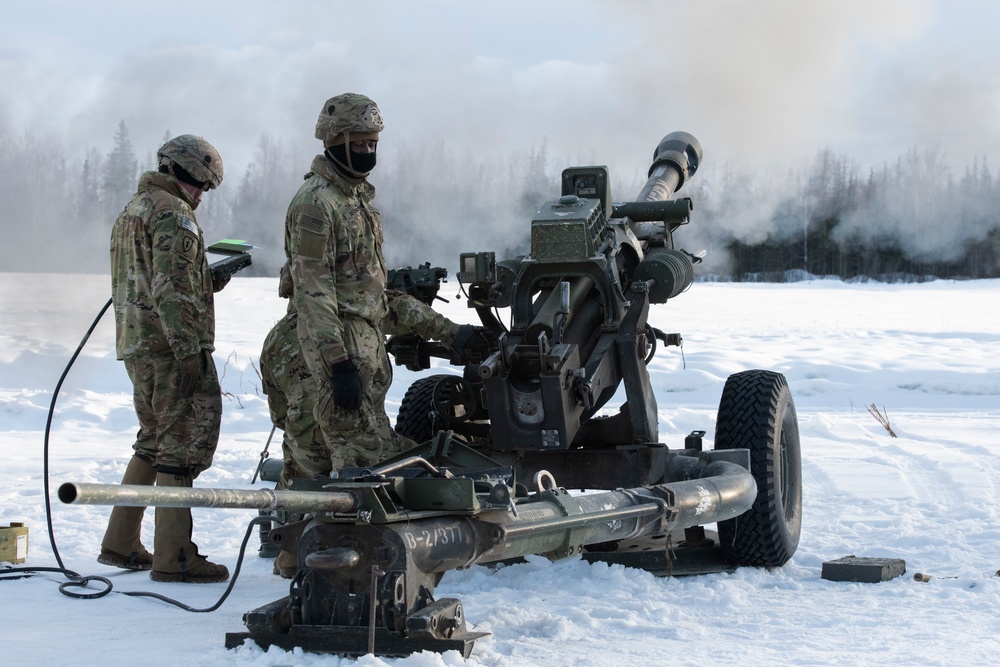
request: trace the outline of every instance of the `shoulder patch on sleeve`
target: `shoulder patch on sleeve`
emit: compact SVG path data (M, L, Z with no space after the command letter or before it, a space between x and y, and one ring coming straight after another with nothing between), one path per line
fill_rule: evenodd
M327 225L327 221L329 217L325 211L318 206L311 204L301 204L293 208L291 212L291 217L301 228L314 233L323 233L324 229Z
M324 220L322 219L311 216L302 216L299 220L300 226L305 230L315 233L322 233L324 226Z
M181 216L178 221L179 226L184 229L194 234L198 234L198 229L196 225L193 220L185 216Z
M299 255L305 257L318 260L324 258L327 246L327 239L326 235L322 233L322 227L315 230L304 224L299 227L297 238L297 250Z

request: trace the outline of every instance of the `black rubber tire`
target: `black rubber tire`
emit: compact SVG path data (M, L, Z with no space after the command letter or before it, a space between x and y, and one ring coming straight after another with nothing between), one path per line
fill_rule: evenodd
M403 396L397 416L395 427L395 431L419 444L432 439L440 425L435 428L434 407L434 390L439 380L450 376L441 374L416 379L411 385Z
M798 546L801 528L802 485L801 476L801 451L796 411L786 380L782 374L763 370L751 370L731 375L725 384L717 416L715 449L744 448L750 450L751 472L757 484L757 496L751 509L736 518L718 523L719 540L725 557L738 565L772 567L781 566L791 558Z

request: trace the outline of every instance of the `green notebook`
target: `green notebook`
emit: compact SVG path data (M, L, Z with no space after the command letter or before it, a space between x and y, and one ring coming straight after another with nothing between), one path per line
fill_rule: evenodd
M244 253L255 247L247 241L232 239L223 239L207 247L205 251L220 253Z

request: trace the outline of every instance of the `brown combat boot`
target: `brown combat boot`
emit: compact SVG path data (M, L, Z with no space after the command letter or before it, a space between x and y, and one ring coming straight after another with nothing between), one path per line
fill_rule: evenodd
M191 540L193 525L190 508L177 508L157 507L155 515L154 551L150 579L161 582L206 583L225 582L229 577L228 568L224 565L212 563L198 553L197 546ZM157 474L157 486L192 487L192 479L188 476L162 472Z
M290 579L294 577L298 570L297 563L297 554L285 550L281 550L275 559L273 567L273 572L281 577L285 579Z
M116 507L112 510L102 544L101 552L97 559L98 563L131 570L151 570L153 557L141 543L140 534L145 507ZM156 479L156 472L149 462L134 455L130 460L121 482L123 484L152 486Z

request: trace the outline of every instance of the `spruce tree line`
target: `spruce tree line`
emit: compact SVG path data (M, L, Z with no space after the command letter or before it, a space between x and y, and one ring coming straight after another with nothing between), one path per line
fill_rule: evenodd
M728 256L728 275L735 280L784 280L793 275L833 276L845 279L873 278L888 281L940 278L994 278L1000 276L1000 179L994 177L985 160L975 160L958 179L952 177L940 150L911 150L891 164L864 173L847 158L824 150L805 173L791 173L785 182L784 191L774 196L773 204L759 211L753 225L755 235L729 233L715 240ZM759 191L745 187L742 201L729 196L702 196L704 191L696 191L692 199L700 205L710 226L722 222L752 202Z
M847 157L823 149L805 169L790 168L776 176L730 163L703 170L678 195L693 199L692 224L674 235L680 248L709 251L699 273L734 280L784 280L807 275L857 279L994 278L1000 276L1000 178L994 176L985 159L977 159L955 178L940 150L914 149L882 167L865 169ZM384 222L386 262L391 268L428 262L455 272L460 252L494 250L498 259L529 253L531 217L544 201L559 196L560 170L576 162L551 158L547 145L504 156L486 156L438 141L427 144L398 146L391 161L383 154L373 177ZM52 140L26 131L17 135L0 127L0 214L6 235L0 246L0 271L106 272L111 223L134 192L140 172L155 169L155 149L138 158L124 121L119 122L107 152L91 147L74 156ZM197 212L208 241L239 237L255 244L254 265L245 275L275 276L283 260L283 223L287 204L302 181L313 155L296 155L271 134L259 137L251 162L242 170L227 163L227 174L240 174L206 197ZM612 192L616 200L638 191L642 183L624 183L612 172Z

